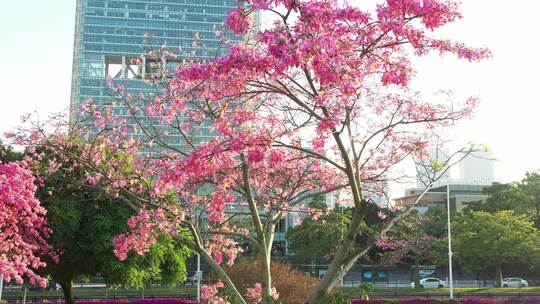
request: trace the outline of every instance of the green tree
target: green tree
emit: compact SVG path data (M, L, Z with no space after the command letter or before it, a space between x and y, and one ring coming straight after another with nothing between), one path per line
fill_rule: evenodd
M501 286L502 281L503 265L508 262L517 262L532 263L538 258L540 250L539 244L540 238L540 233L533 225L532 221L528 216L517 214L513 211L506 210L493 213L482 211L467 212L457 217L452 224L454 253L456 258L465 269L472 271L482 271L494 266L496 272L495 277L497 286Z
M335 249L343 238L352 216L350 208L342 208L337 207L333 212L323 215L315 220L310 217L305 218L301 224L288 230L286 237L288 242L289 258L296 263L316 265L327 263L332 260ZM380 221L377 214L381 210L376 204L369 204L367 208L364 217L366 224L360 227L361 231L358 234L355 240L355 247L363 246L370 240ZM322 212L326 211L327 206L324 201L324 197L317 197L310 203L310 207L318 209ZM368 259L372 256L376 256L375 249L369 251Z
M350 211L345 209L343 214L339 212L333 212L329 215L325 215L318 219L307 218L299 225L290 229L287 233L288 246L289 254L292 260L298 263L311 264L320 264L328 262L332 258L327 254L332 252L342 237L350 220Z
M526 213L527 209L524 203L524 198L522 188L519 183L514 182L505 184L499 183L494 183L490 186L483 189L483 193L489 197L484 201L470 203L465 209L465 211L479 211L496 212L504 210L512 210L518 213Z
M535 221L535 225L537 228L540 227L540 175L535 173L527 173L525 178L521 182L519 185L522 195L523 202L526 207L530 213L534 216Z
M24 154L19 152L14 151L12 147L10 146L4 145L0 140L0 162L6 163L7 162L15 161L20 160L24 157Z
M377 246L384 251L381 254L381 263L390 265L397 264L404 264L410 266L415 284L415 288L420 288L420 265L430 263L438 257L436 253L437 239L431 232L429 228L433 227L434 218L429 215L420 214L415 211L393 227L386 236L381 237L377 242Z
M534 219L536 228L540 228L540 175L535 173L527 173L524 179L519 182L515 182L503 184L499 183L494 183L491 187L487 187L482 191L489 197L483 202L470 203L466 210L471 211L480 211L495 212L503 210L512 210L518 213L531 215Z
M102 277L107 285L125 285L142 287L146 284L157 283L177 284L186 280L187 274L185 259L191 254L191 250L175 241L172 237L163 235L159 237L159 242L152 246L150 252L142 256L133 254L125 261L119 261L113 254L114 247L112 241L114 237L127 231L127 219L136 213L124 203L108 195L101 189L87 183L82 170L73 168L69 163L63 162L60 156L45 153L49 158L56 157L61 167L46 178L44 185L37 191L41 202L48 212L47 217L53 232L49 241L59 254L58 264L49 259L42 273L49 276L62 287L66 304L75 303L75 297L72 285L73 280L84 280L98 275Z

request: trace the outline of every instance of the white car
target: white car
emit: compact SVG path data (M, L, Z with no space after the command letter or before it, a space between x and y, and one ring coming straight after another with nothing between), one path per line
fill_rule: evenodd
M519 288L520 287L528 287L528 282L525 280L521 278L504 278L502 282L502 287L506 288L509 287L515 287Z
M420 280L420 288L442 288L447 287L447 283L446 282L436 278L425 278ZM413 281L411 284L412 289L413 288L415 288L415 284Z

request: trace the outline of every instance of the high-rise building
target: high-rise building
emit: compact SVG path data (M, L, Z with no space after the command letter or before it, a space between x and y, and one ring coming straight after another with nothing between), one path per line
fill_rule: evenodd
M211 58L225 51L215 33L216 29L223 23L229 10L237 5L236 0L77 0L71 94L71 108L78 109L81 101L92 97L98 106L109 103L117 97L106 86L105 78L112 78L116 83L120 82L133 92L149 92L156 88L142 81L162 64L144 55L149 51L163 46L179 55L179 58L194 57L202 59ZM179 63L170 59L164 66L172 68ZM165 140L176 145L180 138L170 137ZM126 108L117 107L118 114L127 115ZM193 45L195 35L200 38L200 45ZM133 58L143 58L135 62ZM231 37L236 40L242 37Z
M493 155L491 151L475 151L467 156L461 161L459 165L460 171L460 177L456 182L461 184L470 185L491 185L494 180L494 162Z
M459 170L458 174L451 174L452 169L442 164L452 163L458 160L459 155L455 155L453 160L449 160L450 156L448 148L441 149L431 149L429 152L429 158L416 164L417 174L417 188L422 189L426 188L426 181L430 181L428 177L433 177L433 168L440 165L439 171L445 174L435 174L436 179L431 187L442 187L448 184L461 185L491 185L494 180L494 164L493 153L490 151L475 151L465 156L456 166Z

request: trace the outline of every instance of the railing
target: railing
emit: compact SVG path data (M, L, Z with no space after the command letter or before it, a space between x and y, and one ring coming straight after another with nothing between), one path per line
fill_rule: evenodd
M76 296L76 299L81 300L131 300L144 298L139 294L135 295L118 295L102 296L98 295L80 296ZM63 302L64 300L62 296L47 296L26 296L26 303L41 303L45 301L54 302ZM170 295L149 295L143 297L146 299L158 299L171 298L187 300L196 300L196 295L186 294L178 296ZM8 304L13 303L21 303L22 297L3 297L3 300L7 301Z
M458 288L480 288L495 287L495 281L493 280L453 280L453 287ZM390 280L388 281L370 282L377 288L411 288L411 280ZM358 287L362 284L362 281L356 280L346 280L340 286L345 288ZM529 286L533 286L540 285L540 280L528 280Z

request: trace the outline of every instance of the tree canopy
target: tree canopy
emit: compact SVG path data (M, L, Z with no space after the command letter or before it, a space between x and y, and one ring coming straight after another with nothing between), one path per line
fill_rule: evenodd
M464 268L472 271L485 270L489 267L495 268L496 272L495 276L497 284L501 287L503 264L508 261L538 262L540 251L540 232L534 227L533 222L529 216L517 214L509 210L494 212L478 211L467 212L457 217L452 224L452 241L455 257Z
M494 183L490 186L483 189L484 194L489 196L485 201L470 203L464 210L495 212L505 210L511 210L517 213L530 215L533 219L537 228L540 227L540 175L535 173L527 173L525 177L519 182L513 182L504 184L498 183Z
M44 275L49 276L62 287L66 303L73 303L75 299L72 287L73 280L88 279L100 275L108 286L125 285L142 287L146 284L154 283L177 284L186 280L187 276L185 261L192 251L177 242L170 236L163 234L143 257L132 253L126 261L120 261L115 257L113 239L128 230L127 220L136 213L126 205L126 204L87 182L83 170L70 168L73 163L57 161L58 167L52 174L47 175L48 165L55 159L62 160L63 156L46 151L37 166L38 175L47 177L37 192L47 213L47 217L52 232L49 242L58 254L58 262L53 262L49 257L46 267L39 271Z

